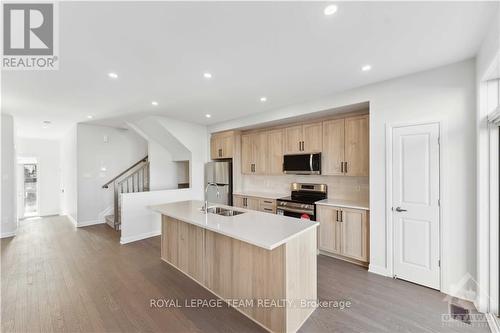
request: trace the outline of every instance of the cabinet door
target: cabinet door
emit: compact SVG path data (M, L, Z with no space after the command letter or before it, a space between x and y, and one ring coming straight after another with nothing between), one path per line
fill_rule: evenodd
M210 155L212 160L217 159L219 158L218 153L218 138L216 135L212 135L210 141Z
M351 117L345 119L345 160L347 164L346 170L344 170L346 175L355 176L369 176L369 119L367 114L363 116Z
M289 154L300 153L302 152L301 148L301 144L303 137L303 130L301 125L297 126L296 126L285 128L285 153Z
M233 195L233 206L236 207L244 208L243 199L243 197L238 195Z
M318 206L317 205L318 216L318 220L320 224L318 231L319 233L318 241L320 249L326 251L339 254L341 250L340 243L340 226L338 221L337 223L337 217L340 213L339 209L332 207Z
M344 119L337 119L323 122L323 135L322 166L322 174L327 175L343 175L343 170L342 163L345 161L344 156L344 137L345 133L344 129L345 123Z
M283 130L275 130L267 132L267 139L268 161L267 173L269 174L276 175L283 174L283 165L284 143L284 139Z
M322 151L322 123L315 123L303 125L303 152L308 153L316 153Z
M234 136L232 135L225 135L220 138L219 143L222 155L221 158L232 158L233 156Z
M252 166L253 162L252 145L252 139L251 135L242 135L241 138L241 172L244 174L252 174L252 170L253 170Z
M260 206L259 205L259 200L258 198L250 197L246 197L247 201L247 205L245 208L252 210L259 210Z
M267 169L267 160L268 156L267 143L267 132L262 132L260 133L255 133L252 137L252 152L254 164L254 174L265 174Z
M368 220L367 211L361 210L343 208L342 211L341 242L342 246L341 251L342 255L366 262L368 261L368 247L369 243L368 236Z

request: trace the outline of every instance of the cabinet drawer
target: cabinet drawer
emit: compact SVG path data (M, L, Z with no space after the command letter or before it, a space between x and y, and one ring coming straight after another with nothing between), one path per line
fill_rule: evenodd
M263 206L268 205L275 206L276 204L276 200L270 199L261 198L260 201L260 205L265 205Z
M264 212L275 214L276 213L276 209L274 205L262 205L261 203L259 211Z

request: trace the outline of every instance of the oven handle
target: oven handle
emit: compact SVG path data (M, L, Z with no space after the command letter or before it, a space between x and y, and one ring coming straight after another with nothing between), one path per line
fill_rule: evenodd
M299 213L311 215L311 216L314 215L314 211L312 210L307 210L295 209L287 207L277 207L278 210L281 210L295 213Z

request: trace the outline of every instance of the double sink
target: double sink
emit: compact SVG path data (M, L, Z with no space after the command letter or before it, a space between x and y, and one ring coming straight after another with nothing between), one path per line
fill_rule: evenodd
M236 216L245 213L245 212L234 210L229 209L221 207L210 207L207 209L207 213L218 214L216 215L227 216Z

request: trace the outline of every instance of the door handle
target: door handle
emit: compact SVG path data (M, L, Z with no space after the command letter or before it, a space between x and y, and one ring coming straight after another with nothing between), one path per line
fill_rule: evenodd
M347 163L349 162L343 162L345 163L344 168L344 172L347 173L348 172Z
M402 207L396 207L395 211L398 212L405 212L408 210L404 209L400 208Z
M341 173L344 173L344 162L341 162Z

